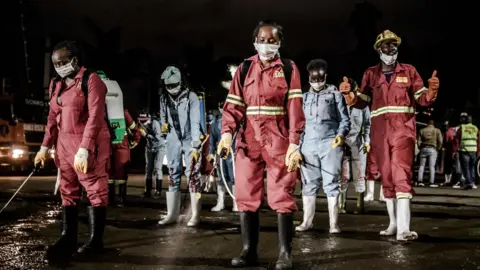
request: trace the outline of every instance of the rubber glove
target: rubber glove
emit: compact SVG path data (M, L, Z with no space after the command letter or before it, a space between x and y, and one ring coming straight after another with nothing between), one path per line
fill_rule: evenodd
M207 161L210 163L214 163L215 159L215 155L213 154L209 154L207 158Z
M428 88L427 95L429 98L431 100L436 98L438 93L439 84L439 80L437 76L437 72L435 69L434 71L431 78L429 79L428 80L429 87Z
M197 163L200 157L200 151L197 149L193 148L190 155L190 159L193 164Z
M369 143L365 143L363 149L364 153L369 153L371 149L371 147Z
M39 153L38 151L34 159L34 165L36 168L39 163L42 169L45 165L45 161L48 157L48 148L49 147L41 146Z
M74 158L74 167L77 172L83 173L87 173L88 169L88 150L84 148L79 148Z
M332 148L337 148L338 146L342 146L344 142L344 136L342 135L337 135L332 142Z
M217 153L221 158L226 159L227 159L230 154L231 150L232 140L232 135L229 133L224 133L223 135L222 133L221 139L217 147Z
M294 171L300 168L300 164L302 160L302 155L301 155L299 150L299 146L295 144L290 144L285 158L285 163L287 167L287 171L290 172Z
M141 135L141 136L145 137L147 134L145 130L146 129L140 128L139 131Z
M168 133L168 123L163 123L165 124L162 124L161 128L161 132L165 134L166 133Z

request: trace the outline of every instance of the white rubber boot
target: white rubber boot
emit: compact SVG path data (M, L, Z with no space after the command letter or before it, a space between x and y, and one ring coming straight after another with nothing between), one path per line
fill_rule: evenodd
M237 203L236 205L236 200L232 198L233 204L232 211L234 212L238 212ZM235 185L232 185L231 188L232 195L235 197Z
M218 185L217 188L217 204L210 210L213 212L217 212L221 211L225 208L224 203L225 193L226 191L224 186L222 185Z
M328 202L329 220L330 224L330 228L329 232L332 234L336 234L341 232L341 231L338 225L338 195L334 197L327 197Z
M410 199L401 199L397 199L397 241L410 241L418 239L418 235L415 231L410 231L410 218L411 214L410 209Z
M384 202L386 202L386 200L384 196L383 188L382 184L380 188L379 201Z
M375 200L374 199L375 181L373 180L367 180L366 183L366 193L364 197L364 201L366 202L371 201Z
M194 193L190 192L191 206L191 214L192 214L191 218L187 224L187 226L192 227L197 226L200 221L201 201L200 202L201 199L197 197L197 193Z
M392 199L390 198L385 200L389 217L389 225L387 229L380 232L380 235L385 236L391 236L396 234L397 233L397 229L396 210L396 199Z
M158 224L162 225L166 225L174 223L176 223L178 219L180 212L181 197L181 193L179 192L166 192L167 210L167 216L163 219L158 222Z
M313 226L313 220L315 215L316 201L316 196L302 196L303 206L303 220L302 224L296 227L295 230L300 232L309 230L314 227Z

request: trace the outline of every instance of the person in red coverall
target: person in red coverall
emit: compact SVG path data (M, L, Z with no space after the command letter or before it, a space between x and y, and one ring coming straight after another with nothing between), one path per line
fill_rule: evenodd
M109 188L109 201L110 205L115 205L115 183L118 183L119 193L119 206L122 207L125 205L127 192L128 168L128 164L130 161L130 147L135 147L141 139L141 130L137 128L137 125L127 110L124 110L124 116L127 130L122 142L117 144L111 144L112 152L110 160L109 178L108 182ZM133 138L132 146L130 146L130 142L128 134L132 134Z
M88 98L85 97L81 88L82 77L86 69L79 62L79 49L75 42L65 40L54 47L52 59L57 75L50 84L50 106L45 134L41 149L35 157L35 164L43 164L48 155L48 150L55 145L55 162L60 171L60 189L62 200L62 234L59 240L47 250L47 260L59 259L73 254L77 248L78 209L77 205L80 200L81 186L84 187L91 205L88 209L90 224L90 239L87 244L77 250L78 253L97 252L103 248L103 235L106 218L106 207L108 203L108 162L110 155L110 135L106 120L105 103L107 88L97 74L93 73L89 76L88 85Z
M452 173L455 173L455 178L460 184L462 175L458 154L454 148L455 148L456 133L459 128L458 126L454 126L449 120L446 124L448 128L445 134L444 139L445 159L444 163L445 181L444 185L451 185Z
M339 88L345 95L348 103L362 106L371 101L371 133L372 149L375 156L375 160L380 169L384 194L390 219L390 224L387 230L380 232L381 235L396 235L398 241L414 240L419 236L414 232L410 230L410 200L414 193L412 186L412 170L416 137L416 130L415 109L416 105L425 106L431 105L436 98L439 86L439 80L436 76L436 70L428 81L429 87L425 89L423 80L412 65L397 63L398 50L401 40L398 36L389 30L384 30L377 38L373 48L379 53L381 63L366 70L363 77L361 86L356 95L349 94L353 89L348 82L348 78L345 77ZM395 214L395 202L398 208Z
M223 109L221 139L217 148L218 154L225 159L229 154L233 135L238 131L236 139L235 174L235 197L240 216L241 229L243 241L243 250L240 256L232 260L233 267L243 267L257 264L257 248L259 236L259 210L264 194L264 169L267 168L267 189L269 206L278 213L278 232L280 253L276 265L276 269L288 269L292 268L291 248L293 232L293 221L292 212L298 210L293 194L295 188L301 156L299 152L299 141L305 125L305 119L302 108L302 96L299 71L293 61L279 58L278 50L283 40L282 27L274 22L260 22L253 32L253 41L258 54L248 59L250 66L243 83L240 78L245 61L238 69L234 77ZM282 61L287 61L291 69L291 83L287 85L285 67ZM239 125L244 120L243 127Z

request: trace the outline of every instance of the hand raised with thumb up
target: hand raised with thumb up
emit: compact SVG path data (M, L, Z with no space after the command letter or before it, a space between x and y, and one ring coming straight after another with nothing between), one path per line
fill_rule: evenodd
M428 79L428 90L427 94L430 99L435 99L437 95L439 86L439 80L437 76L437 72L435 69L430 79Z
M347 77L343 77L343 81L340 85L339 88L340 92L342 92L342 94L346 94L346 93L350 92L351 88L351 84L350 84L348 79Z

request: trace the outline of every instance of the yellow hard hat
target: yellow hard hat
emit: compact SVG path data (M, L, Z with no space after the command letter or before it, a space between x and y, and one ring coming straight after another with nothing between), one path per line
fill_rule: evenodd
M380 43L386 40L393 40L397 41L398 45L402 44L401 43L401 38L399 37L394 33L389 30L385 30L377 36L376 41L374 45L374 49L377 50Z

